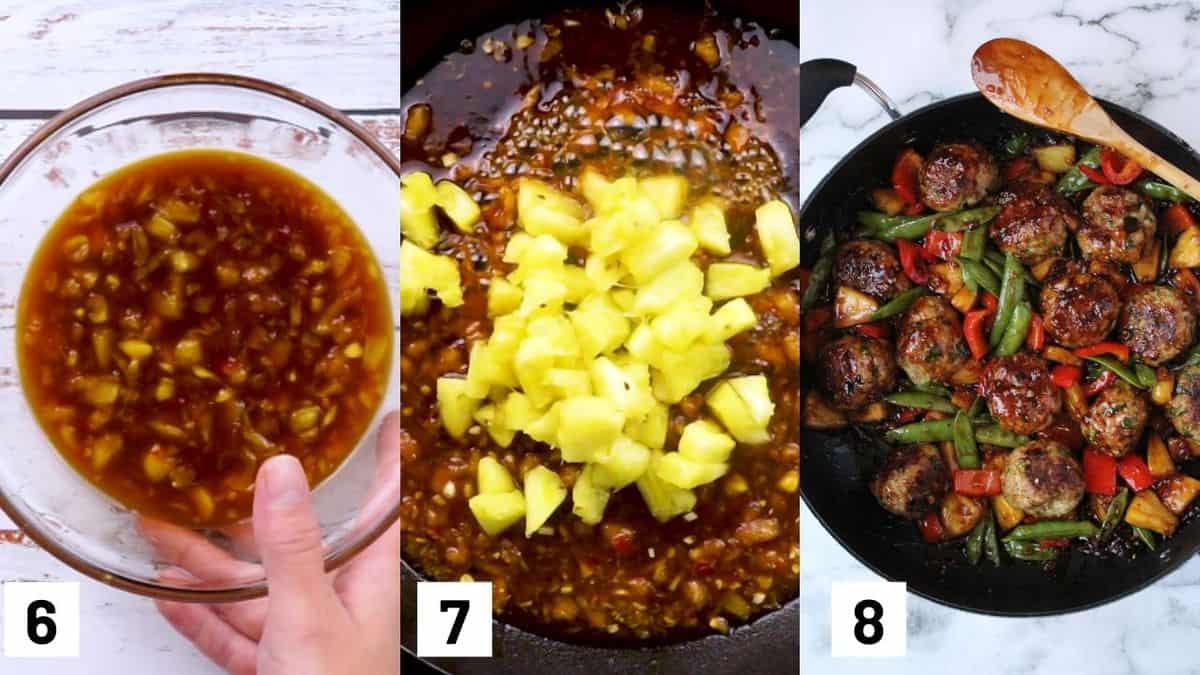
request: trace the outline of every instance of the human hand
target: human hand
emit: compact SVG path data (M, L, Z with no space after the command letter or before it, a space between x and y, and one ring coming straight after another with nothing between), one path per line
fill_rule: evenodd
M219 666L234 675L394 675L399 672L400 534L398 522L335 574L325 573L321 538L304 472L296 458L283 454L266 461L257 474L253 513L253 534L268 581L270 596L244 602L214 605L161 601L155 602L165 619ZM246 577L250 563L239 561L191 532L147 521L141 529L165 558L183 570L166 570L163 577L184 582ZM399 483L399 415L393 414L386 418L379 434L381 462L377 485Z

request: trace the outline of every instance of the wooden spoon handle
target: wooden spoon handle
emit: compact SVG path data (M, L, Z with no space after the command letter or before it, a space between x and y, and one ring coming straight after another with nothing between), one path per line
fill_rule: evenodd
M1113 142L1114 147L1124 155L1135 160L1145 169L1156 174L1177 188L1185 192L1195 200L1200 201L1200 181L1181 170L1134 139L1123 131Z

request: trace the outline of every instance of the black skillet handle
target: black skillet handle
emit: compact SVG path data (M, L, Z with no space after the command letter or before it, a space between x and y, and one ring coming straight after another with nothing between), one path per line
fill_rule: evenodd
M800 64L800 124L802 128L819 108L829 94L836 89L852 85L858 70L853 64L835 59L813 59Z

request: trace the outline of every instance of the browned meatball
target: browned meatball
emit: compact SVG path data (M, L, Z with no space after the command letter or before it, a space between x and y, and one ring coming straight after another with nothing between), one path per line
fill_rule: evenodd
M1184 437L1193 441L1200 441L1200 365L1192 365L1184 368L1177 374L1176 383L1173 397L1166 407L1167 416L1176 430Z
M1081 421L1081 429L1084 435L1095 448L1119 458L1133 450L1140 440L1148 418L1148 405L1143 393L1118 378L1092 400L1088 410Z
M1077 240L1083 257L1120 262L1133 263L1141 258L1147 246L1153 242L1156 228L1156 219L1150 204L1138 193L1119 186L1098 186L1084 201L1082 207L1083 220L1077 231Z
M995 161L985 148L975 143L944 143L934 147L925 160L920 173L920 198L927 206L936 211L953 211L979 203L997 183L999 175Z
M1173 287L1158 285L1140 286L1128 295L1118 321L1118 338L1130 347L1131 351L1145 363L1156 366L1168 361L1181 353L1194 342L1197 318L1183 294Z
M1002 478L1002 489L1005 499L1014 506L1037 518L1061 518L1072 514L1084 496L1085 486L1081 468L1065 446L1050 440L1037 440L1016 449L1007 458Z
M1062 272L1054 272L1047 278L1040 295L1040 304L1046 333L1052 341L1070 348L1082 347L1102 341L1112 330L1116 323L1120 312L1120 299L1116 289L1108 278L1084 270L1082 264L1073 261L1059 267Z
M1026 352L1013 355L995 358L988 363L982 375L980 385L992 417L1004 427L1016 433L1025 435L1048 427L1061 407L1061 391L1051 382L1046 360Z
M875 240L852 240L843 244L837 252L834 269L834 277L836 284L849 287L881 300L887 300L912 287L912 283L904 273L894 249L886 243Z
M970 354L968 347L964 339L959 314L942 296L923 296L914 301L899 322L896 346L898 364L915 384L926 384L932 381L944 382L964 365Z
M990 235L1002 251L1013 253L1023 264L1032 265L1062 253L1069 231L1074 231L1078 226L1078 219L1071 204L1048 186L1024 181L1002 191L997 201L1002 207L990 225Z
M819 354L820 381L831 402L835 407L845 410L855 410L880 400L883 396L894 388L896 383L896 366L889 343L883 340L847 334L825 345Z
M910 519L917 519L936 507L949 488L950 478L949 472L938 451L932 444L922 444L892 448L888 454L881 469L871 484L871 490L883 508L896 515Z

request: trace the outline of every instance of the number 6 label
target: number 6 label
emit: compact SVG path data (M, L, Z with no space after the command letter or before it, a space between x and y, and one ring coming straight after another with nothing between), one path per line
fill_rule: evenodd
M906 655L907 625L907 597L905 583L879 582L833 582L831 592L832 656L837 657L902 657Z
M492 657L492 584L488 582L420 582L417 586L417 656L422 657Z
M78 657L80 637L80 595L79 584L75 582L5 582L3 588L4 656L9 657Z

